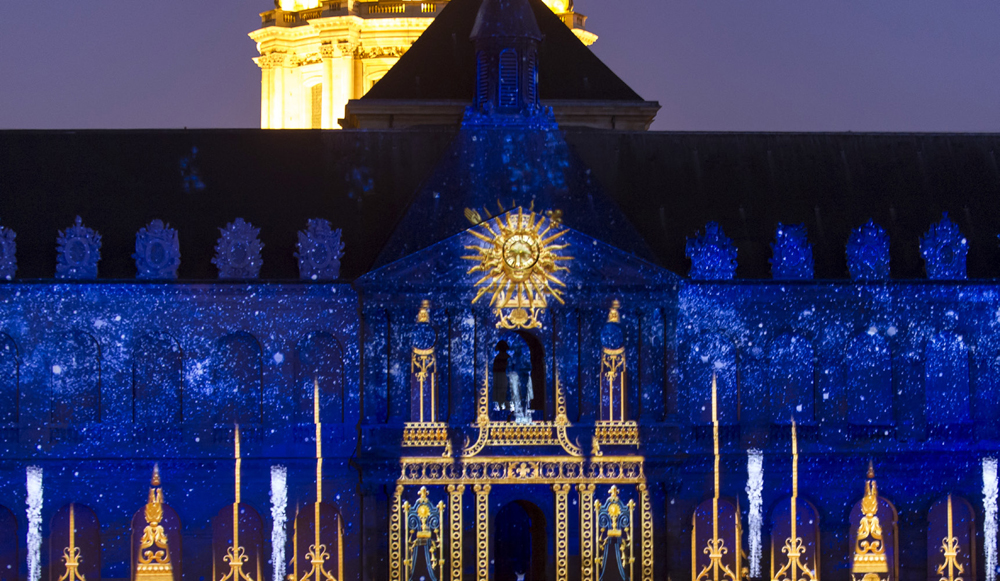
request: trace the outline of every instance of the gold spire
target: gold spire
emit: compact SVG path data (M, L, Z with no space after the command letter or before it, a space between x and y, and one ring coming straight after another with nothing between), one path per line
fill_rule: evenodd
M166 534L162 522L164 514L163 504L164 502L158 465L154 464L153 473L146 506L144 512L146 524L140 540L138 557L136 567L135 581L171 581L173 577L172 567Z
M791 430L792 444L792 494L790 504L790 535L785 541L782 551L787 557L787 561L777 572L772 574L772 581L813 581L817 580L816 571L809 568L807 563L803 563L803 555L806 551L802 537L798 537L797 523L798 473L798 457L797 434L794 418L792 418ZM772 572L774 566L772 562Z
M254 581L242 568L248 559L245 549L239 544L239 514L241 479L240 433L238 424L236 424L234 432L235 488L233 511L233 543L223 560L230 565L230 570L218 581Z
M64 574L59 577L58 581L86 581L84 575L80 574L78 570L79 564L81 560L80 548L75 545L75 533L76 529L75 520L75 506L71 503L69 509L69 543L63 552L63 559L66 568Z
M958 539L954 536L953 525L953 514L952 495L949 494L947 500L947 536L943 539L941 550L944 555L945 560L936 570L937 575L940 576L941 581L962 581L962 578L956 576L964 573L964 568L958 561L957 557L960 550Z
M322 486L323 473L322 436L322 424L320 420L320 411L318 379L314 379L313 407L314 411L316 454L316 500L314 504L314 541L305 557L312 567L300 581L336 581L335 577L325 569L325 563L330 557L325 544L321 544L321 506L323 497ZM429 307L429 302L424 300L418 320L419 322L425 313L424 309ZM342 570L343 555L338 553L338 557ZM296 546L297 548L297 525L298 517L296 517ZM298 568L296 551L296 576ZM343 576L342 571L339 576Z
M878 578L876 573L888 573L888 565L886 556L882 531L878 516L879 502L877 486L874 476L873 465L870 461L867 475L868 479L865 486L865 495L861 502L862 516L859 523L852 569L852 573L865 573L864 580L870 581Z

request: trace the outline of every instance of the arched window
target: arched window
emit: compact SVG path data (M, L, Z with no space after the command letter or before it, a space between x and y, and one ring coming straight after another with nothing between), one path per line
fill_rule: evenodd
M499 64L499 106L502 108L516 107L518 103L518 79L519 75L518 66L518 55L516 50L512 49L505 49L500 53Z
M344 558L342 553L344 540L344 529L340 508L335 503L321 502L319 508L320 543L326 547L327 559L324 563L325 570L338 580L343 579ZM310 570L311 566L308 555L315 542L317 515L315 503L308 503L297 509L294 525L293 551L295 551L293 569L294 579L300 579Z
M137 342L133 351L133 421L141 424L176 423L183 419L182 400L183 383L182 352L177 342L166 334L144 335Z
M809 502L801 498L797 498L795 506L796 510L796 537L802 540L803 551L799 556L798 564L806 567L818 575L818 571L820 567L820 537L819 514L816 508ZM775 504L771 518L771 538L770 545L771 579L775 579L775 575L788 561L787 552L782 551L786 545L786 541L791 538L791 497L786 497ZM801 577L796 576L796 581Z
M894 424L890 350L884 339L875 333L866 333L854 339L848 348L846 356L846 373L848 392L848 422L859 425L888 426Z
M734 503L726 499L718 499L716 516L714 499L708 499L698 505L692 517L692 541L691 545L692 555L692 563L696 578L703 579L701 575L711 563L707 549L714 538L713 519L717 517L719 537L723 542L723 546L730 548L722 556L722 564L731 571L741 571L743 554L739 511ZM713 578L712 569L708 568L708 579Z
M544 512L531 502L522 500L515 500L501 507L494 518L493 534L495 558L494 563L496 579L518 579L521 574L523 579L540 580L546 578L547 549L547 525Z
M771 345L768 378L769 401L772 413L772 422L780 424L788 424L793 416L799 423L811 423L814 419L815 394L814 389L814 351L809 341L802 336L786 334L775 339Z
M545 362L544 351L540 341L530 333L522 331L510 331L502 334L494 349L490 394L490 412L493 419L499 421L528 421L544 419L547 406Z
M63 558L64 551L72 545L79 551L77 569L79 576L91 581L100 581L102 552L100 536L100 526L96 513L85 505L73 503L62 507L56 512L51 521L49 540L49 581L57 581L66 573L67 565Z
M263 534L263 522L258 512L252 506L242 502L238 506L238 545L243 548L246 559L242 570L255 580L263 579L263 567L268 558L264 555ZM212 545L213 569L216 573L215 578L221 577L220 572L228 572L231 566L226 560L227 552L233 547L234 541L233 529L234 519L234 506L230 504L222 508L212 520Z
M949 495L935 502L928 514L927 545L927 569L929 581L937 581L948 578L949 564L956 578L960 569L963 579L977 579L977 558L975 513L970 503L959 496ZM954 558L950 563L945 551L955 547Z
M926 344L925 389L927 421L933 424L960 424L970 422L970 370L968 350L961 336L950 332L944 332L930 338Z
M100 382L101 378L100 353L97 341L89 334L78 331L63 334L56 348L49 371L52 385L52 421L56 424L68 424L101 421L101 405Z
M888 570L878 577L887 581L897 581L899 565L898 542L898 514L893 504L881 496L877 496L877 500L873 503L876 509L873 514L877 517L881 528L881 545L885 556L884 563ZM857 501L850 514L849 549L852 556L865 547L858 548L858 530L872 531L870 527L860 528L861 520L866 517L865 508L867 498ZM870 534L861 540L870 546L876 539Z
M215 355L213 399L216 405L215 423L220 424L260 424L262 413L262 374L261 347L255 338L248 333L238 332L224 337L218 342Z
M706 333L696 337L687 344L682 358L684 383L688 396L691 423L702 425L712 424L712 376L716 375L717 387L718 417L721 424L736 425L739 420L739 393L737 381L737 350L735 345L724 336L714 333Z
M19 388L19 354L15 343L7 334L0 334L0 424L13 423L18 422Z
M343 413L344 380L343 373L343 353L338 341L329 333L320 332L307 335L298 344L296 351L296 397L299 421L309 423L313 421L313 404L314 386L318 384L320 404L320 419L322 423L343 423Z
M0 581L19 581L18 538L18 528L17 521L13 513L5 507L0 506Z

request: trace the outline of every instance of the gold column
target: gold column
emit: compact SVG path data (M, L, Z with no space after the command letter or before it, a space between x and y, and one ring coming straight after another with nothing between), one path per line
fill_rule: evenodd
M654 573L654 547L652 514L650 496L647 484L643 483L638 486L640 499L641 521L641 575L642 581L652 581Z
M554 484L553 489L555 493L556 531L555 541L556 559L556 581L568 581L568 495L571 484Z
M489 493L492 485L486 484L482 485L476 484L473 488L476 496L476 581L489 581Z
M463 548L462 543L463 529L462 506L462 497L465 489L465 485L448 485L447 490L449 495L450 509L450 557L451 561L450 565L451 577L451 581L462 581L462 566Z
M579 495L581 527L580 551L581 559L581 581L595 581L594 554L594 509L593 511L595 488L595 484L578 484L577 487Z
M401 498L403 490L403 485L397 485L393 498L391 507L389 539L390 549L390 581L402 581L402 567L400 519L401 519Z

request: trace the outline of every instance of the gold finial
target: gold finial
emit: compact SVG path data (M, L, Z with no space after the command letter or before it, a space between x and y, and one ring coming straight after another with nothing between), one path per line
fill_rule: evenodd
M158 467L158 463L155 463L153 469L153 473L151 481L151 486L155 487L159 487L161 484L159 471Z
M875 476L873 466L873 462L874 461L870 460L867 475L868 480L874 479Z
M856 541L852 573L865 573L868 579L868 574L889 572L883 537L883 533L878 516L879 503L877 485L874 479L873 463L870 461L868 472L868 479L865 486L865 495L861 502L862 515L856 535Z
M164 517L163 498L163 493L160 487L161 481L157 464L154 464L147 504L144 511L144 515L146 522L140 541L138 560L136 564L136 581L171 581L173 576L167 537L162 522Z
M612 301L612 305L609 311L608 319L608 323L620 323L620 315L619 311L620 303L617 299Z
M418 313L417 320L418 323L430 323L430 315L429 311L430 307L430 300L423 300L420 309Z

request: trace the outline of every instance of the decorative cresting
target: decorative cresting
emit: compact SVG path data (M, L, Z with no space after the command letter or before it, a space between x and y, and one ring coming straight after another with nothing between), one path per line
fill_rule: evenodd
M216 246L212 263L218 267L220 279L253 279L258 277L262 264L261 253L263 246L259 239L259 229L238 217L235 221L220 229L221 234Z
M734 278L737 266L737 250L731 239L724 234L719 224L715 222L706 223L704 234L700 234L693 238L687 238L685 251L687 256L691 261L690 277L695 280L730 280Z
M878 225L871 221L852 231L846 249L848 267L852 280L885 280L889 278L890 267L889 260L889 241L887 233Z
M771 244L772 254L770 261L773 280L805 280L812 279L814 275L814 264L812 248L808 241L806 228L804 224L792 225L779 224L776 229L774 242Z
M101 237L97 232L83 225L81 216L76 216L74 225L60 232L57 241L57 255L56 278L63 279L92 279L97 278L98 270L98 263L100 259Z
M711 500L711 536L707 537L703 548L699 549L698 539L704 534L699 532L699 525L701 506L695 511L693 518L692 539L692 581L741 581L747 576L743 566L742 534L739 509L720 499L720 452L716 378L713 373L712 384L712 416L714 452L714 494ZM722 522L731 522L731 530L723 530ZM733 540L732 547L727 547L725 541L727 538Z
M966 262L968 251L968 241L962 234L957 225L949 219L945 212L941 221L931 225L929 229L920 239L920 252L925 262L925 266L928 278L936 280L965 280L967 276Z
M878 514L879 506L879 498L872 464L870 462L865 489L865 495L861 502L862 517L857 530L852 568L852 578L856 581L883 581L888 578L889 569L882 529Z
M445 543L443 528L445 520L445 503L441 501L434 505L429 501L427 487L420 487L417 501L412 505L406 500L401 506L404 527L405 551L403 555L403 571L407 581L425 579L425 573L431 581L439 581L444 579L446 562L444 557Z
M137 271L137 278L144 279L176 279L180 261L180 253L178 235L177 231L159 219L151 221L147 226L140 229L136 236L134 259Z
M624 339L624 335L620 323L619 300L614 300L610 309L607 321L601 332L602 353L601 366L601 408L600 417L602 421L615 422L624 422L626 418L626 380L627 370Z
M13 280L17 269L15 232L9 228L0 226L0 279L5 280Z
M148 498L144 513L146 524L140 539L134 581L173 581L173 568L166 533L162 523L164 515L164 503L158 466L154 466Z
M326 281L332 281L339 278L341 262L344 252L341 229L334 230L330 222L324 219L309 219L307 225L307 229L298 232L298 238L297 251L295 255L299 262L299 272L301 280Z
M596 539L596 554L594 558L599 580L604 581L609 566L616 570L616 575L608 574L609 578L615 577L629 581L633 581L634 549L634 531L633 527L635 504L634 499L625 504L619 497L619 489L613 485L610 489L608 498L603 504L599 501L594 501L594 510L598 528Z
M314 505L314 519L313 523L314 537L305 558L309 563L311 567L302 577L298 577L298 554L296 549L295 577L296 581L343 581L343 534L341 530L341 520L337 517L337 529L335 533L337 540L337 561L338 569L336 578L326 567L326 562L331 559L326 545L322 541L321 533L322 529L321 510L323 503L323 463L322 440L322 424L320 420L320 408L318 379L314 379L313 407L314 415L316 468L315 472L316 488L316 499ZM295 545L298 541L297 518L296 519Z
M791 427L792 443L792 494L790 502L790 535L785 541L781 551L786 557L786 562L776 571L775 557L772 553L771 574L772 581L818 581L818 567L810 568L809 564L810 560L816 563L816 553L814 547L811 556L797 529L798 489L798 451L796 425L793 418Z
M550 219L519 207L509 212L478 224L482 231L470 230L470 234L486 245L466 245L466 249L478 253L462 257L477 263L467 273L482 273L481 278L474 283L479 289L471 302L475 303L484 296L490 295L490 305L498 317L497 327L507 329L529 329L542 327L539 318L548 304L548 296L563 304L561 287L566 286L556 275L560 272L568 272L568 268L559 264L574 258L560 254L569 245L556 243L568 230L560 228Z
M69 539L68 546L64 549L62 559L65 565L65 572L58 579L58 581L86 581L85 577L79 571L79 565L82 559L80 552L80 548L76 546L75 538L76 534L75 511L75 505L71 503L69 509L69 530L68 528Z
M248 559L244 547L240 545L239 536L239 507L241 500L241 463L239 426L236 425L234 431L234 479L233 528L233 535L232 544L223 560L231 568L217 581L254 581L252 577L242 569Z
M941 551L943 554L943 562L937 567L936 571L942 581L963 581L960 575L965 572L963 567L958 561L958 556L960 549L959 541L954 532L952 495L950 493L947 498L947 535L942 539Z

